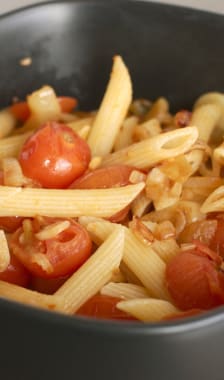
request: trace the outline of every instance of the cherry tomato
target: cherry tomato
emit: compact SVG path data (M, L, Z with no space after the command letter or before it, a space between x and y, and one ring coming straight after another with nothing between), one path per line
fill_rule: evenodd
M99 168L85 173L71 184L70 188L79 189L97 189L117 187L125 186L130 184L129 179L130 175L134 168L129 166L123 165L115 165L105 168ZM112 222L119 222L125 219L129 211L130 207L128 206L122 210L117 213L108 219Z
M7 269L3 272L0 273L0 280L4 281L24 287L27 287L30 281L30 274L20 262L14 255L11 255L10 262Z
M45 240L40 240L35 236L35 232L37 232L41 229L41 225L38 229L34 219L32 222L32 228L34 232L31 242L23 243L21 236L23 233L23 228L19 228L11 237L10 243L10 247L13 253L30 272L35 276L43 278L56 278L68 275L72 273L76 270L87 260L91 253L92 247L92 243L88 233L85 228L78 223L70 219L70 226L65 230L57 235L53 238ZM40 253L46 256L46 258L52 270L50 270L42 266L34 259L36 253Z
M68 97L62 96L64 97L58 97L59 105L60 103L61 111L64 113L71 113L73 110L77 105L77 99L72 97Z
M41 293L48 294L52 294L56 292L63 284L68 278L68 276L61 277L55 278L44 278L32 276L31 280L31 284L30 286L32 289L37 291Z
M27 102L23 101L25 102L20 102L13 104L10 108L11 113L15 116L15 118L21 122L24 122L29 118L30 114L30 110L28 105Z
M222 258L200 242L195 242L195 248L180 253L167 264L166 273L167 287L176 305L183 310L196 309L209 309L224 303L224 274L222 270Z
M15 231L17 228L21 226L23 219L24 218L20 217L16 216L17 217L0 217L0 229L2 229L6 232L10 233ZM0 185L4 185L4 180L3 173L4 172L0 171Z
M38 182L45 188L66 188L77 178L82 175L87 168L91 157L90 149L86 142L82 139L70 128L65 125L54 122L49 122L39 129L27 140L23 146L19 157L19 161L23 171L24 175Z
M20 102L13 104L10 108L11 113L15 116L18 121L24 122L29 118L31 113L29 107L28 103L24 101L25 102ZM77 100L76 98L68 97L58 97L59 105L60 103L61 111L64 113L70 113L77 105Z
M128 185L130 183L129 180L130 175L134 168L129 166L123 165L115 165L109 167L103 168L99 168L85 173L71 184L69 188L78 189L97 189L110 188L124 186Z
M121 299L113 297L102 295L97 294L87 301L76 313L76 315L78 315L92 317L99 319L122 320L136 320L135 318L120 310L116 308L116 305Z

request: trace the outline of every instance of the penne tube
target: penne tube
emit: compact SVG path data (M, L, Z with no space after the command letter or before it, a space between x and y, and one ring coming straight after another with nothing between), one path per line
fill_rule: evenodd
M224 186L222 186L218 188L213 192L211 193L202 205L201 207L201 211L202 213L217 212L223 212L224 210Z
M132 86L130 77L127 69L121 57L119 56L115 56L110 80L105 94L89 135L88 142L90 146L93 156L105 155L111 152L115 142L118 133L127 113L132 100Z
M123 301L119 302L116 306L119 310L125 311L138 319L144 322L155 322L160 321L172 315L181 314L181 311L175 307L172 303L163 300L151 299L131 299L133 300Z
M14 116L6 109L0 112L0 139L1 139L7 136L12 132L16 125L16 120Z
M182 154L186 153L194 144L198 137L198 132L196 127L187 127L183 129L179 129L157 135L153 137L130 146L114 153L108 155L104 158L102 162L102 166L108 166L116 164L124 164L132 166L143 169L151 167L169 158L173 158Z
M103 217L108 217L113 215L120 211L133 201L137 195L141 192L144 187L143 183L135 184L117 188L90 190L72 190L41 189L33 188L27 188L0 186L0 216L17 216L32 217L39 215L53 217L78 217L84 215Z
M169 300L170 297L166 288L165 281L165 275L166 265L164 262L151 247L145 244L141 241L126 227L122 227L125 232L125 241L123 261L126 265L137 277L149 292L150 295L156 298L160 298ZM94 234L99 240L104 241L107 237L115 228L116 224L104 221L106 222L94 222L87 225L86 227L92 237Z
M10 254L7 239L4 231L2 230L0 230L0 273L5 271L10 263Z
M64 306L62 311L73 315L85 302L99 291L110 279L114 271L119 268L123 253L124 247L124 232L122 228L116 227L113 233L106 240L95 252L56 292L55 295L62 297L64 301Z
M115 141L114 147L114 151L116 151L128 146L129 144L130 146L133 142L133 135L134 129L136 126L138 122L138 118L135 116L130 116L124 121L118 134Z
M219 106L215 104L205 104L195 109L192 115L191 122L190 124L197 127L199 135L199 138L207 142L208 142L212 132L216 126L219 120L221 115L221 111L220 106Z
M48 86L43 86L42 88L34 92L26 98L31 112L31 115L24 125L24 129L30 130L40 127L44 123L50 121L56 121L60 119L61 109L55 92L52 87Z
M19 153L22 146L27 139L31 134L30 132L23 134L5 138L0 140L0 159L6 158L9 157L16 157Z
M151 247L165 263L168 263L169 262L179 253L180 249L175 239L171 238L171 239L164 240L158 241L160 240L156 240L152 243Z
M118 283L110 282L103 287L100 292L103 295L120 298L126 300L140 298L148 298L149 296L147 290L143 287L139 285L127 283Z
M4 281L0 281L0 297L8 299L22 303L28 305L42 308L54 311L59 311L63 310L63 306L64 302L63 298L59 297L60 296L48 295L44 294L24 288Z
M94 120L94 117L92 116L83 118L67 123L67 124L73 131L77 133L79 130L86 126L90 126L91 127Z
M7 186L22 186L28 183L28 179L24 176L20 165L17 159L15 158L4 158L2 161L3 176L4 180L4 185Z

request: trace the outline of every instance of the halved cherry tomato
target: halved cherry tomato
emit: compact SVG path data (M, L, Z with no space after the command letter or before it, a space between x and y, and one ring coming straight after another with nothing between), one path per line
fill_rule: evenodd
M28 287L30 280L30 276L29 272L26 269L14 255L11 255L10 262L10 263L5 271L0 273L0 280L8 282L14 284L24 287Z
M92 317L99 319L122 320L128 320L132 321L136 320L135 318L120 310L116 308L117 303L122 300L121 299L113 297L102 295L97 294L88 300L76 313L76 315L78 315Z
M17 217L0 217L0 229L2 229L6 232L10 232L8 233L14 232L17 228L21 226L23 219L24 218L20 217L16 216ZM4 185L4 182L3 173L4 172L0 171L0 185Z
M22 236L24 229L20 228L11 236L10 247L12 252L31 273L35 276L43 278L56 278L68 275L72 273L76 270L87 260L91 253L92 247L92 243L88 233L85 228L73 220L70 220L70 226L65 230L57 235L53 238L45 240L40 240L36 237L35 233L41 229L41 225L38 225L35 220L31 221L33 233L31 241L23 242ZM44 255L51 269L49 269L42 265L34 258L37 257L38 253ZM56 220L52 220L53 223Z
M219 305L224 304L224 273L222 269L223 262L221 257L206 246L199 242L194 242L195 248L180 253L167 264L166 273L167 287L176 305L183 310L196 309L209 309Z
M40 128L27 140L23 146L19 157L19 161L23 171L24 175L38 182L45 188L66 188L77 178L82 175L87 168L91 157L90 149L87 143L81 138L70 128L66 125L54 122L48 122Z
M25 101L24 102L20 102L13 104L10 108L11 113L15 116L16 119L22 122L24 122L29 118L31 113L29 107L28 103ZM70 113L77 105L77 99L72 97L65 97L61 96L63 97L58 97L59 105L60 103L61 111L64 113Z
M130 184L129 178L131 173L135 168L129 166L123 165L115 165L109 167L103 168L99 168L85 173L71 184L69 188L78 189L98 189L118 187L125 186ZM125 219L129 211L130 207L128 205L127 207L114 215L108 219L112 222L119 222Z

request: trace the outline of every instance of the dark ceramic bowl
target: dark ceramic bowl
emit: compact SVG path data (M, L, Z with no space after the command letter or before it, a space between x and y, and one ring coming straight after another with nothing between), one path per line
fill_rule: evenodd
M121 54L129 67L134 82L135 96L154 98L160 95L169 96L173 109L189 106L198 95L209 90L224 90L224 54L223 50L224 30L224 17L212 14L182 8L137 1L133 2L76 2L62 1L32 7L0 17L0 97L1 107L9 104L13 96L23 97L28 93L46 83L54 86L58 94L74 95L78 97L82 109L93 109L98 106L106 85L114 53ZM0 375L2 380L144 380L224 380L224 368L224 311L210 312L198 319L190 319L176 323L144 324L98 322L45 312L6 301L0 299L0 324L1 328L0 341ZM19 60L30 55L33 61L32 65L28 67L19 66Z

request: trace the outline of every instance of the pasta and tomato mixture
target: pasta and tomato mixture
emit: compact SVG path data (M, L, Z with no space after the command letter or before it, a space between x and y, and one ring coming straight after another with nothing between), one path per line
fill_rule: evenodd
M45 86L29 95L25 102L16 102L0 113L0 297L67 314L117 320L153 322L197 315L224 304L224 183L223 176L224 154L224 94L214 92L202 95L195 103L192 111L183 109L171 115L168 100L162 97L152 102L145 99L132 100L132 84L128 70L120 56L115 55L110 80L98 111L86 113L76 110L77 99L69 97L57 97L53 88Z

